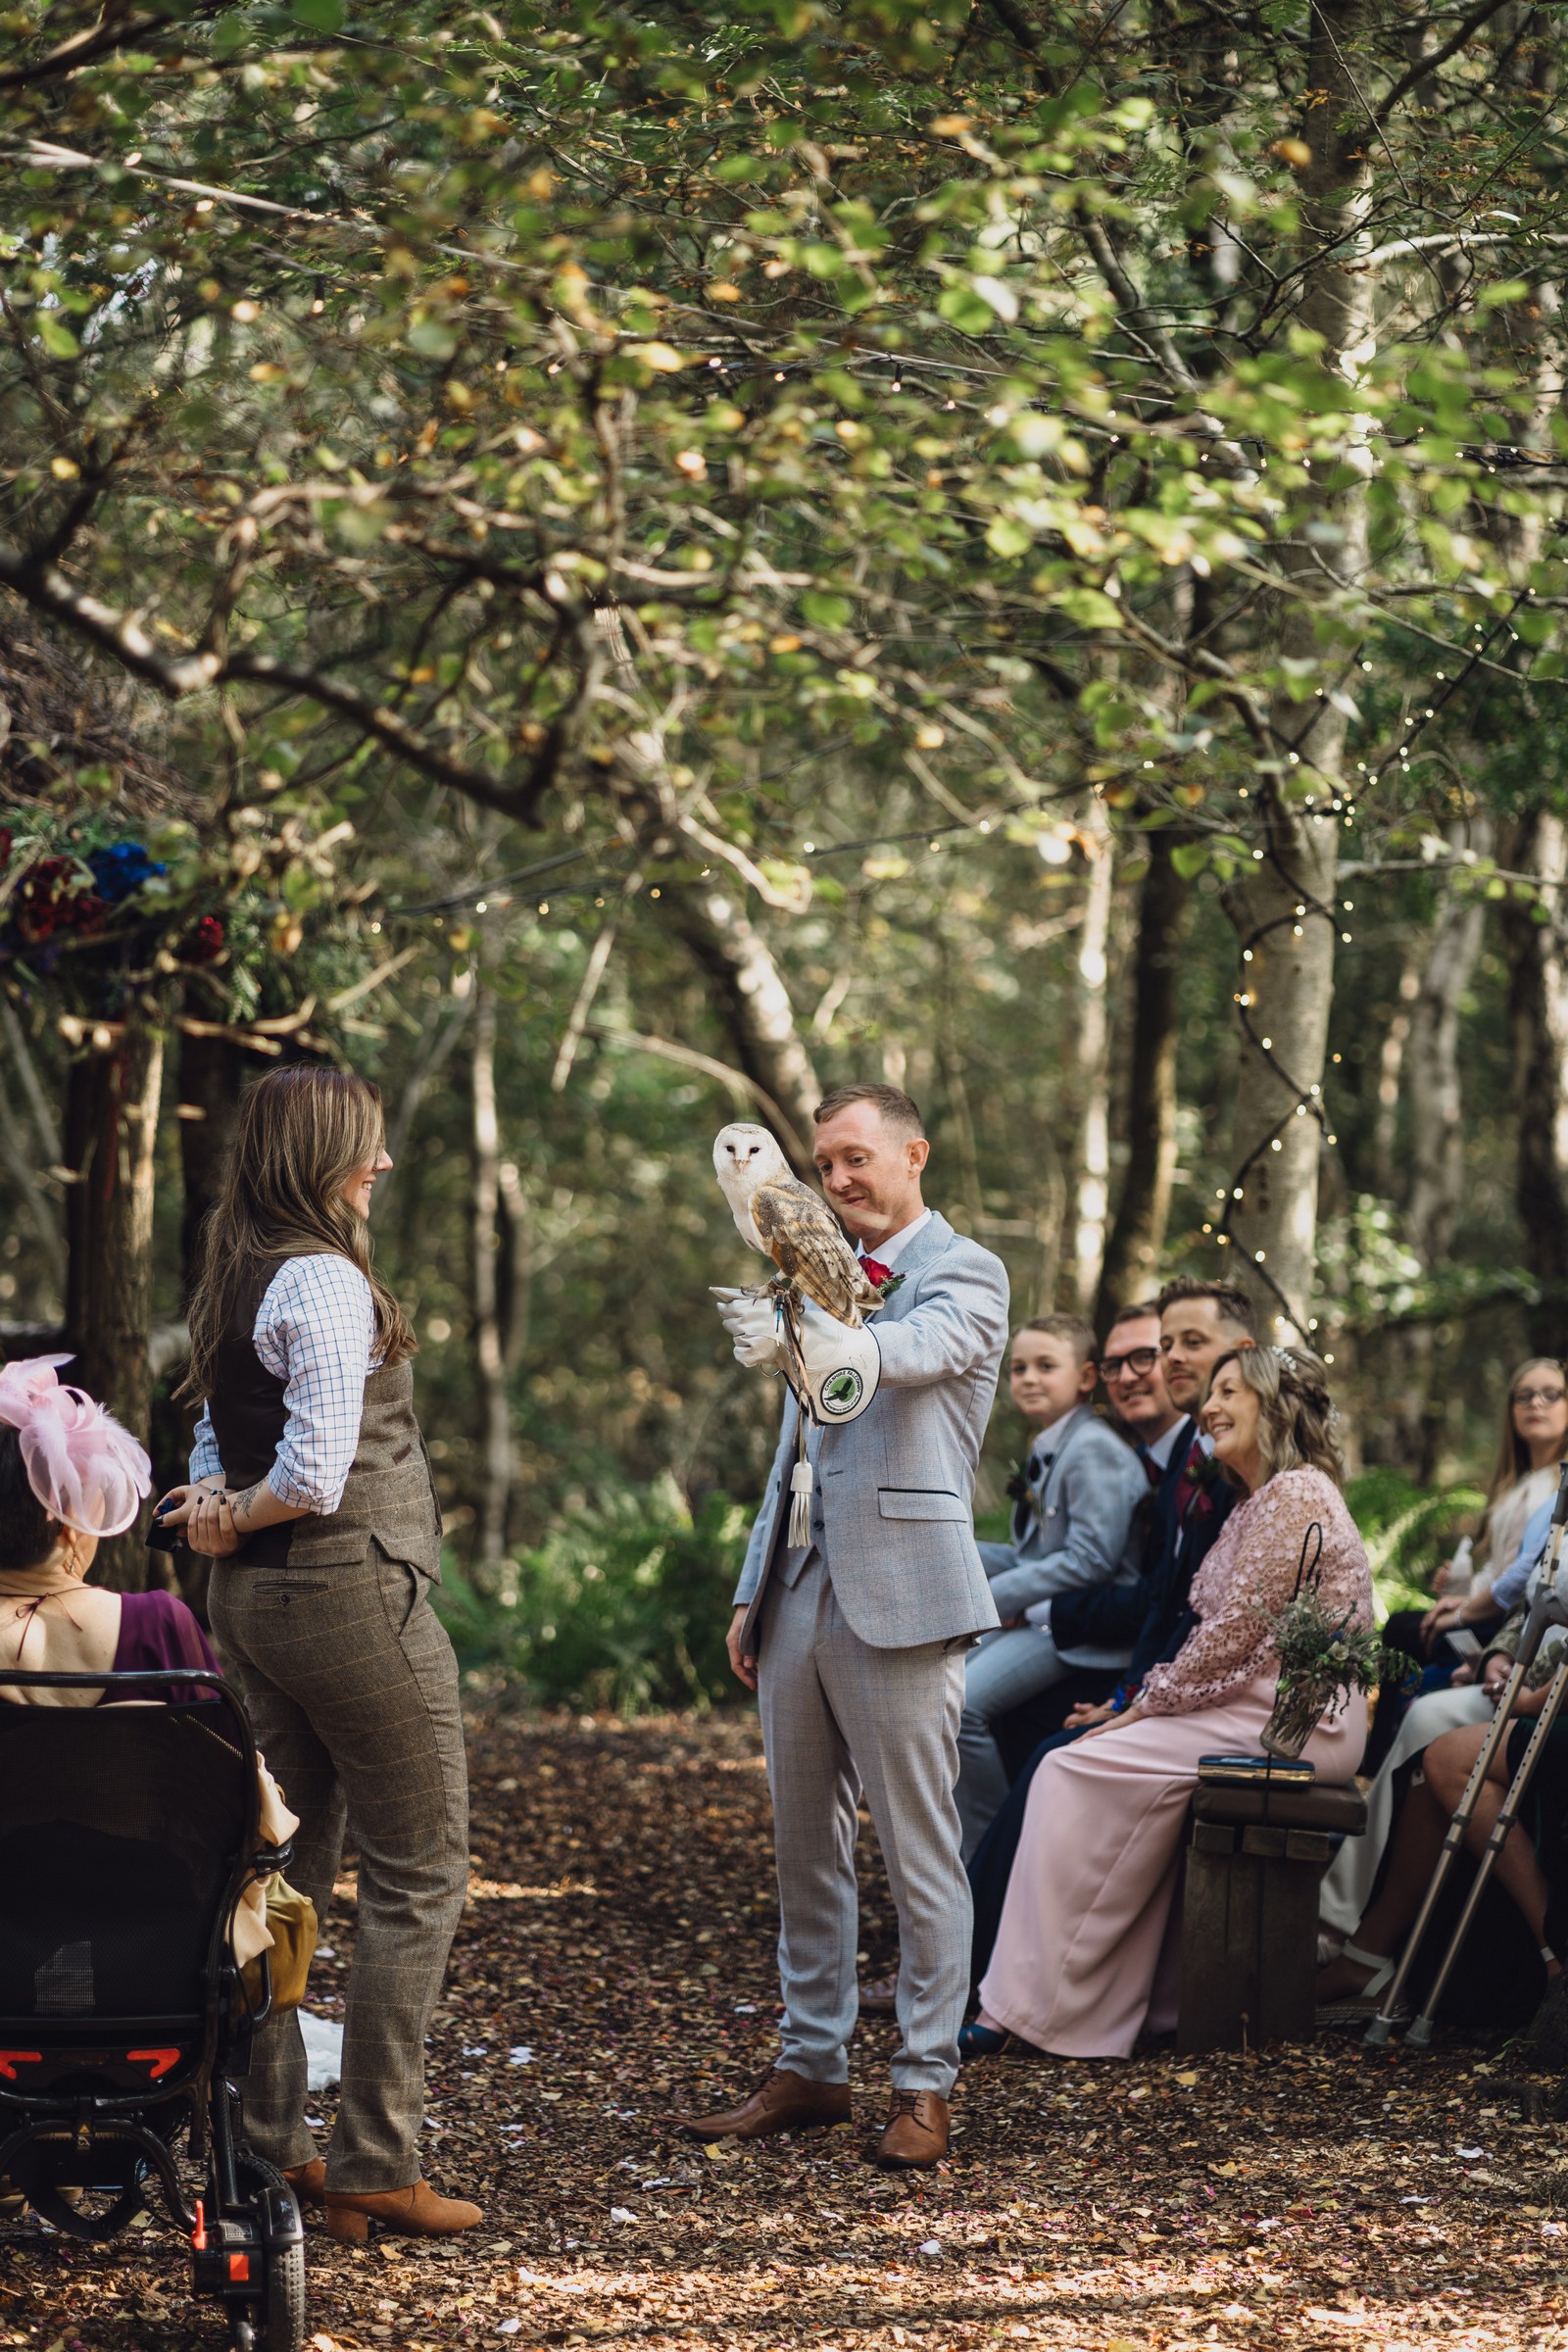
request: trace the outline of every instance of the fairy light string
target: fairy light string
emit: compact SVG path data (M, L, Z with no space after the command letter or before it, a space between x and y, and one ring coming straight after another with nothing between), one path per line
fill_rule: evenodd
M1338 1141L1330 1127L1321 1084L1303 1086L1259 1028L1249 972L1261 943L1287 926L1298 937L1306 920L1316 917L1338 929L1337 907L1303 886L1285 864L1273 826L1267 827L1263 853L1294 900L1290 909L1251 926L1240 940L1240 986L1234 994L1238 1022L1248 1043L1292 1100L1275 1123L1260 1136L1215 1197L1223 1204L1218 1218L1204 1222L1203 1230L1219 1247L1236 1246L1235 1217L1245 1201L1248 1180L1274 1150L1283 1149L1283 1139L1296 1117L1311 1117L1329 1147ZM1364 784L1356 787L1342 779L1338 798L1329 800L1327 812L1352 822L1357 791L1380 781L1396 762L1407 773L1410 753L1423 731L1442 713L1486 660L1499 636L1514 636L1512 618L1529 597L1529 588L1519 590L1477 646L1468 649L1463 665L1452 679L1445 679L1432 704L1398 726L1396 743L1372 766L1356 765ZM1315 1333L1318 1319L1299 1315L1260 1250L1247 1255L1253 1276L1271 1294L1285 1321L1298 1332ZM1310 716L1287 748L1296 761L1314 722ZM1341 941L1349 945L1350 933L1342 930Z

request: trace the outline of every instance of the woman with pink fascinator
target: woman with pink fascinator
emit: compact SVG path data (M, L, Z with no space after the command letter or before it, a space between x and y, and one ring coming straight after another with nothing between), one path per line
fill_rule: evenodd
M53 1355L16 1361L0 1369L0 1700L89 1706L105 1697L101 1691L6 1687L3 1670L95 1673L217 1668L201 1627L183 1602L164 1592L124 1594L84 1585L100 1542L129 1528L151 1485L146 1452L102 1406L57 1377L71 1356Z

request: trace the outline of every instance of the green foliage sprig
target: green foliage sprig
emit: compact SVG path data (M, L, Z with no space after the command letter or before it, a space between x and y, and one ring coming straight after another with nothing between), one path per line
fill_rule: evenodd
M1307 1585L1270 1620L1279 1657L1279 1684L1282 1690L1311 1690L1327 1700L1348 1690L1373 1691L1389 1679L1407 1670L1411 1663L1405 1653L1386 1648L1374 1629L1351 1626L1348 1618L1330 1612L1315 1586Z

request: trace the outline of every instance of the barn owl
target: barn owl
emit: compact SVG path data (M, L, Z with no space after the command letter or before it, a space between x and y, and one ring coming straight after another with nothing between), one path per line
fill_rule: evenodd
M794 1176L773 1134L756 1123L733 1122L720 1130L713 1147L714 1170L740 1235L749 1246L771 1257L782 1276L841 1323L856 1329L883 1303L825 1200Z

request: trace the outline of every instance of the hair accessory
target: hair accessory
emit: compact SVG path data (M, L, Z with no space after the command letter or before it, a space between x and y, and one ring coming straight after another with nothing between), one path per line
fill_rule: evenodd
M0 1368L0 1422L16 1428L30 1489L50 1517L76 1532L97 1537L117 1536L130 1526L151 1487L151 1464L145 1449L100 1405L78 1389L59 1382L56 1368L74 1360L68 1354L20 1359Z

